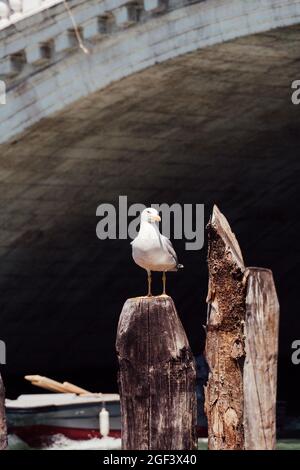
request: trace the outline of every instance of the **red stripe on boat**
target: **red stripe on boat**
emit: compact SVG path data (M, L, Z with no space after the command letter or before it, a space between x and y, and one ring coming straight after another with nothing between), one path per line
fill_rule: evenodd
M61 427L42 425L33 425L31 426L18 427L14 427L10 429L10 433L13 433L21 439L31 447L41 447L53 443L53 436L61 434L70 439L75 440L87 440L95 438L101 438L99 431L92 429L85 429ZM110 437L119 438L121 437L121 430L112 430L109 435Z

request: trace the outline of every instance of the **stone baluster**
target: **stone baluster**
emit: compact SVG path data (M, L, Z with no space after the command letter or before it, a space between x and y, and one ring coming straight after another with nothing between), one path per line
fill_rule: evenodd
M9 0L9 5L12 11L11 18L11 19L15 19L22 16L23 5L21 4L23 3L22 0Z
M0 1L0 27L3 26L4 26L9 22L10 10L8 5L6 1Z

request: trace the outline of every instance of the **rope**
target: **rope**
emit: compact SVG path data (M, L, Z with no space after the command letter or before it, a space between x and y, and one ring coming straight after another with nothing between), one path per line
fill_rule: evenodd
M80 32L74 17L68 4L67 0L64 0L64 5L73 25L75 33L78 43L80 49L86 54L90 54L90 53L89 49L87 49L82 40Z

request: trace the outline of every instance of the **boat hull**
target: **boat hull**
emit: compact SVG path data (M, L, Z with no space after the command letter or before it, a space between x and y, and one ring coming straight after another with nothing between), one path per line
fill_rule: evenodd
M39 425L34 425L32 426L21 426L12 428L10 432L18 437L32 448L40 448L51 445L54 442L58 435L62 435L69 439L81 441L97 438L101 438L100 432L95 429L90 429L72 428L55 426ZM108 436L115 438L121 438L121 430L111 430Z
M99 430L99 414L102 408L102 403L89 403L89 404L54 406L36 408L18 409L6 408L8 427L9 432L16 435L29 445L35 447L39 447L43 445L49 445L53 439L54 435L61 434L70 439L77 440L83 440L101 437ZM109 412L110 418L110 437L121 437L121 427L120 404L119 402L106 403L106 408Z

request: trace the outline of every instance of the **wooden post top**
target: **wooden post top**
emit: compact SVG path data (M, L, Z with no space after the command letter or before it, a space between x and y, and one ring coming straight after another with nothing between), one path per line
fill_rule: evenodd
M140 364L144 364L167 361L171 358L180 358L184 351L190 351L189 344L184 330L178 315L172 297L166 296L159 296L128 298L124 304L120 317L118 327L116 343L116 347L119 357L125 358L136 361L139 356Z
M158 295L156 296L139 296L127 299L126 303L127 302L134 302L143 301L151 303L152 302L161 302L172 301L173 303L173 299L170 296L166 295Z

